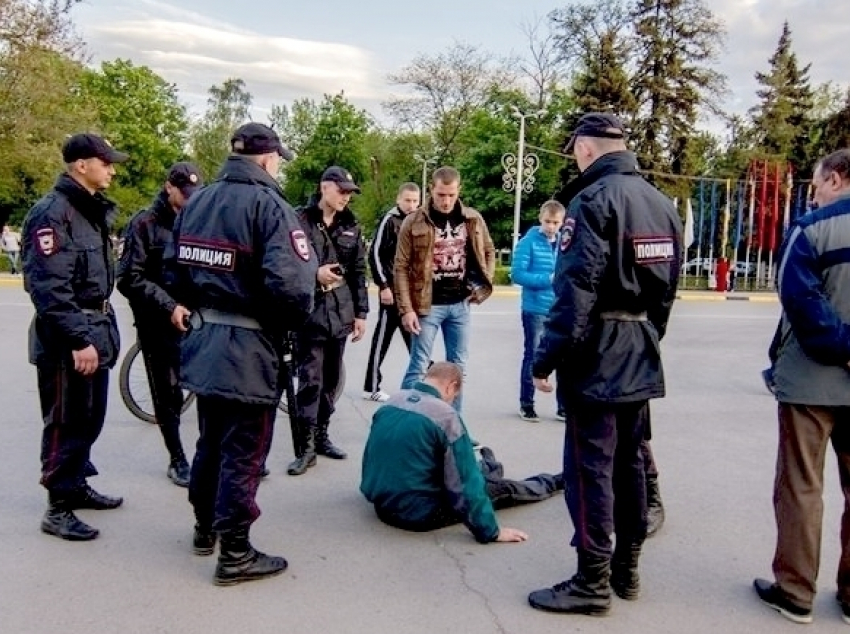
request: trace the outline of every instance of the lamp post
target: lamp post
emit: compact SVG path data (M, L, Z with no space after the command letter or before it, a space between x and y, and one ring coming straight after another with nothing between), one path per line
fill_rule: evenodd
M505 153L502 157L502 164L505 170L503 177L503 190L507 192L515 191L512 251L514 250L519 239L521 214L522 192L530 193L535 183L534 174L539 166L539 157L534 153L525 154L525 123L527 118L536 118L544 115L547 111L543 110L527 114L521 112L517 107L513 105L512 114L520 120L517 154Z
M414 159L422 163L422 187L421 194L423 201L427 190L426 188L427 182L427 169L429 164L436 163L438 159L437 157L426 158L419 154L415 154Z

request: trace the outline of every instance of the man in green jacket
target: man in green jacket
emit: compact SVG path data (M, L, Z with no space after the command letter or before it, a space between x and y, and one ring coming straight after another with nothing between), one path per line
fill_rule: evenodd
M547 499L562 487L562 477L543 474L521 481L505 480L501 466L488 448L481 448L482 460L479 466L465 424L451 405L462 389L462 371L457 364L439 361L430 367L422 382L395 395L375 412L363 457L361 491L374 506L379 519L392 526L411 531L424 532L462 522L480 543L525 541L528 536L520 530L498 526L494 510Z

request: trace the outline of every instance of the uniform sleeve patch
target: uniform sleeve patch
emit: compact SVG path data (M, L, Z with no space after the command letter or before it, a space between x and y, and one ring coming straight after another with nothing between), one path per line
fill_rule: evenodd
M304 231L299 229L290 232L290 239L294 250L301 259L306 262L310 260L310 246Z
M564 224L561 229L560 244L560 252L562 253L567 251L571 244L575 230L575 218L567 218L564 222Z
M674 240L670 237L656 237L648 238L634 237L632 241L635 254L635 260L637 264L647 264L669 262L675 260L675 245Z
M48 227L48 228L37 229L35 244L39 253L44 256L50 256L58 250L59 246L58 238L54 229Z

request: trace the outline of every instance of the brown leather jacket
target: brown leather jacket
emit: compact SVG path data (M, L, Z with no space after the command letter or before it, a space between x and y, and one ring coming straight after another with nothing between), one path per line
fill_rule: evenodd
M423 207L406 217L399 232L394 267L394 281L395 299L400 315L414 310L419 316L430 313L432 298L433 256L436 229L427 211L427 207ZM492 294L495 269L495 248L483 217L474 209L462 205L462 213L465 219L473 253L477 261L477 268L483 273L485 278L470 288L470 302L481 303Z

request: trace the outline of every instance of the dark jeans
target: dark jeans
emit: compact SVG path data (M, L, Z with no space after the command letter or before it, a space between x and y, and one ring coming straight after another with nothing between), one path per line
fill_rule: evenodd
M183 393L179 383L179 374L180 356L179 341L173 333L159 329L145 328L137 323L138 335L153 403L155 417L171 460L185 460L185 455L179 433L180 419L183 403Z
M197 523L206 530L212 529L221 532L248 528L261 514L255 500L262 472L270 446L276 409L275 405L257 405L216 397L198 395L197 406L200 433L192 466L188 500L193 505Z
M44 425L41 448L42 475L40 482L48 491L59 494L69 492L85 484L87 478L98 474L90 460L91 449L101 432L104 424L107 402L109 375L108 369L100 369L90 376L84 376L75 370L70 359L57 365L37 366L37 377L41 408Z
M532 369L535 351L539 345L544 329L545 322L547 318L545 315L538 315L523 311L521 314L524 337L524 350L521 368L520 385L520 407L534 407L535 390L533 382ZM556 390L557 409L562 411L563 405L560 395Z
M401 326L401 320L396 304L388 305L380 304L378 321L373 334L364 384L364 391L373 393L379 391L382 381L381 366L385 358L395 332L399 330L409 353L411 345L411 334Z
M626 543L642 543L647 535L645 470L647 466L642 449L645 440L648 402L642 401L634 403L574 403L568 407L564 449L564 473L566 502L575 530L571 545L596 557L610 558L612 551L611 533Z

